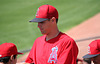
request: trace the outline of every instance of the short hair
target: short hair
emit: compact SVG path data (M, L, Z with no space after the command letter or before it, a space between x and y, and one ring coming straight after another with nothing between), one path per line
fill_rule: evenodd
M58 23L58 19L56 19L56 23ZM50 19L47 20L50 21Z
M56 23L58 23L58 19L56 19Z
M0 62L7 63L9 60L11 56L7 56L9 57L4 57L0 58ZM15 59L17 55L12 56L15 58L13 59Z
M89 64L91 64L91 59L89 58L83 58L83 60Z

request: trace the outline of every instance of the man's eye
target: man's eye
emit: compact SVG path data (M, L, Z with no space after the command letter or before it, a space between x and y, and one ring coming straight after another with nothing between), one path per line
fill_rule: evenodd
M39 22L43 24L45 22Z
M40 22L43 23L45 22Z

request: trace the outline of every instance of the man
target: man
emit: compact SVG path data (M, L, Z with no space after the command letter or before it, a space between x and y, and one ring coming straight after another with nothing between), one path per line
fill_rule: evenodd
M16 64L17 60L17 55L20 54L24 54L19 52L18 52L15 44L11 43L4 43L0 45L0 64Z
M100 64L100 39L98 39L93 41L89 44L88 49L88 54L84 56L83 57L83 58L87 58L91 59L91 62L92 60L94 64Z
M58 12L56 8L50 5L43 5L39 7L36 14L36 18L30 21L31 22L36 22L38 23L38 27L43 35L43 36L37 38L34 43L32 48L25 62L29 63L42 64L76 64L76 61L78 53L78 48L74 40L64 33L63 33L59 31L57 26L58 18Z

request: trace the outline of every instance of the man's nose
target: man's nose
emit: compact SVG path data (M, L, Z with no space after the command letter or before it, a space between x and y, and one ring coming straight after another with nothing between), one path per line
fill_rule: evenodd
M41 25L38 21L38 27L42 26Z

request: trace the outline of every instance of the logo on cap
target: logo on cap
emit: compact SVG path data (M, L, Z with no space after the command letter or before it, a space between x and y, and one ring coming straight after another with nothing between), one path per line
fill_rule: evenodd
M39 9L38 7L36 14L36 16L38 16L39 10Z
M90 48L90 46L88 46L88 54L91 53Z
M1 58L3 56L1 55L0 55Z

